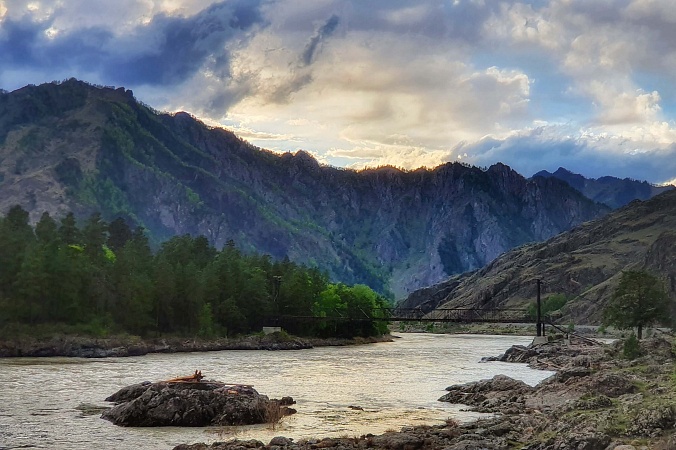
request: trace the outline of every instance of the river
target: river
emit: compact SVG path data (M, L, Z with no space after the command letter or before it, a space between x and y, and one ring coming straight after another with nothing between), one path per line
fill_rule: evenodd
M61 358L0 358L0 450L20 448L71 449L170 449L177 444L255 438L267 443L274 436L283 435L297 439L334 436L358 436L368 433L377 434L411 425L442 423L447 417L463 421L476 419L481 415L461 411L462 407L436 401L449 385L489 378L497 374L505 374L534 385L552 373L530 369L524 365L495 362L479 363L481 356L497 356L514 344L528 344L532 338L516 336L401 334L394 342L345 347L327 347L295 351L228 351L181 354L155 354L138 357L98 359ZM125 386L146 380L155 381L191 374L200 369L206 378L231 383L253 384L257 391L272 398L291 396L297 401L298 414L285 418L273 430L270 425L214 428L121 428L99 418L99 414L82 412L83 406L105 406L104 398Z

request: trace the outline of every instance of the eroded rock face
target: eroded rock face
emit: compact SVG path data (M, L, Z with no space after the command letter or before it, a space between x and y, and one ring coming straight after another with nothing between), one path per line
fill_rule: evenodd
M295 402L289 397L285 397L283 401L271 399L258 393L252 387L211 382L178 383L166 382L150 383L146 382L124 388L105 400L119 403L103 413L101 417L117 425L135 427L177 426L241 425L274 422L284 415L292 414L296 411L286 406Z

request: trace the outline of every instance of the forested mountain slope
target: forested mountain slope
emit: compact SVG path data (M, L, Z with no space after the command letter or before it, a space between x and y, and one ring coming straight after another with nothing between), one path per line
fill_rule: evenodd
M136 101L130 90L91 86L75 79L63 82L27 87L8 93L0 93L0 212L5 213L16 203L27 209L34 224L45 210L57 218L72 210L81 218L99 210L108 222L121 215L132 225L144 225L157 242L179 234L203 235L219 249L230 238L244 251L253 250L325 269L334 281L365 283L381 292L391 292L401 298L414 289L436 283L452 274L480 268L507 250L523 244L543 240L608 212L608 208L595 204L557 178L528 180L501 163L484 170L452 162L430 170L403 171L389 167L358 171L322 166L306 152L280 155L254 147L224 129L208 127L187 113L161 114Z
M480 270L453 277L443 283L414 292L401 305L408 307L422 306L427 312L436 307L480 307L485 308L508 307L525 307L536 300L536 279L542 280L542 297L557 295L565 297L568 301L558 314L560 323L600 324L603 309L613 293L623 270L644 270L657 276L672 299L676 300L676 190L671 190L645 201L636 201L599 219L584 224L541 243L526 245L509 251Z

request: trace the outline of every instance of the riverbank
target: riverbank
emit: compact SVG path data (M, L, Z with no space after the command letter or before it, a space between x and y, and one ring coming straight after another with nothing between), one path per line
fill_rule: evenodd
M53 357L58 356L71 357L96 358L139 356L154 353L174 353L231 350L297 350L318 347L355 345L392 341L393 337L389 335L371 337L341 338L301 338L278 332L269 334L260 334L236 338L205 339L173 337L151 338L144 339L137 336L122 335L102 338L62 335L39 337L24 336L11 340L0 340L0 357Z
M298 442L278 436L267 445L255 440L207 444L180 445L173 450L232 450L246 448L283 449L296 450L312 448L341 449L385 448L392 449L431 449L444 448L450 450L496 449L553 450L569 449L600 450L676 449L676 408L675 355L672 340L663 336L644 340L640 344L640 357L632 359L625 359L621 341L610 345L594 345L581 341L569 345L557 342L525 347L516 345L496 360L526 363L533 368L555 370L556 374L534 387L501 375L490 379L450 387L440 400L467 405L472 410L497 414L492 419L463 424L449 419L445 425L409 428L376 436L366 435L359 437L303 440Z

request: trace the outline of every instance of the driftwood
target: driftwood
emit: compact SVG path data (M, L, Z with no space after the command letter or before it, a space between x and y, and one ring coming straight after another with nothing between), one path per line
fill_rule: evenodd
M194 374L190 376L178 377L171 379L163 381L163 382L168 383L199 383L204 377L201 371L196 370ZM226 386L231 386L235 388L253 388L253 385L247 384L229 383L210 381L209 384L219 385Z
M201 369L200 371L196 370L194 374L191 376L179 377L167 380L165 382L179 383L194 382L200 382L204 377L201 372Z

